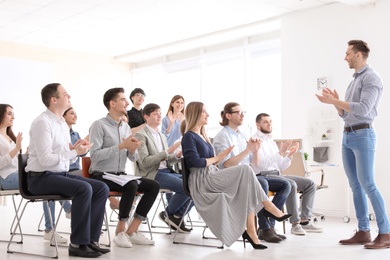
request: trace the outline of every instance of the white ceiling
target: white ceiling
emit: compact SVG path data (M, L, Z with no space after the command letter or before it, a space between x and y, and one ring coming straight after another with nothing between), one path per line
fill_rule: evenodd
M112 56L118 56L203 35L276 17L288 13L333 3L339 1L327 0L0 0L0 41L12 42Z

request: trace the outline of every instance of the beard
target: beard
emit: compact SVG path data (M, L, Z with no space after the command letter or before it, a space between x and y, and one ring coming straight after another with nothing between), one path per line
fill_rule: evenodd
M271 130L268 130L262 127L261 127L260 131L265 134L270 134L272 131L272 127Z

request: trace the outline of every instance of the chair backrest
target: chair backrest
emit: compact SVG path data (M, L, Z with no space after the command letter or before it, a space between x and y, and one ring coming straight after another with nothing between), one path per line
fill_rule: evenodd
M85 157L87 156L83 157L82 158L82 176L86 178L90 178L89 169L91 164L91 160L90 157Z
M22 197L28 199L33 196L29 190L28 191L27 178L27 174L25 170L25 168L27 165L28 155L26 154L18 154L18 170L19 186L19 190Z
M186 167L185 158L181 158L179 162L178 163L178 168L179 172L182 176L183 184L183 189L186 195L190 197L192 197L191 196L188 184L188 180L190 172L188 168Z
M292 140L293 144L295 142L299 142L299 144L300 150L294 154L292 161L291 159L291 164L288 168L283 171L282 172L283 175L293 175L302 177L306 177L306 173L307 171L303 153L302 152L302 139L276 139L274 140L280 148L281 143L285 141Z

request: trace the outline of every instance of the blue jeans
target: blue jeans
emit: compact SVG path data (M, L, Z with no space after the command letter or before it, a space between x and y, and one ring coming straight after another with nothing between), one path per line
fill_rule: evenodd
M47 208L47 202L43 202L43 208L45 220L45 230L49 231L50 230L52 229L50 221L49 214ZM55 203L54 201L50 201L49 203L49 207L51 212L53 224L55 225L55 218L56 220L55 211ZM71 210L71 203L67 200L63 200L65 201L59 201L59 203L63 206L63 210L66 212L70 212Z
M376 142L376 134L374 129L370 128L368 129L362 129L350 132L344 132L343 136L342 151L342 156L345 172L348 179L351 190L352 190L356 216L358 220L358 229L362 231L369 231L370 229L368 210L368 204L366 194L370 200L375 213L376 219L380 234L386 234L390 232L389 218L387 218L384 200L375 183L374 177L374 173Z
M282 209L285 202L290 193L291 189L291 185L289 180L284 179L284 177L280 176L270 176L264 177L257 174L257 178L265 193L268 194L269 190L276 193L272 201L277 208ZM269 224L263 214L263 210L260 210L257 215L258 217L258 222L260 230L265 230L270 229L271 225L273 228L275 225L275 219L269 218L270 222Z
M169 199L168 205L166 211L169 216L174 214L182 218L189 203L190 203L191 199L184 193L183 186L182 175L175 173L171 173L169 169L160 169L157 173L155 179L160 185L160 188L164 189L168 189L176 193ZM189 210L193 207L193 203L191 203Z
M0 189L7 190L18 190L19 188L18 176L18 172L15 172L8 175L4 180L1 176L0 179Z

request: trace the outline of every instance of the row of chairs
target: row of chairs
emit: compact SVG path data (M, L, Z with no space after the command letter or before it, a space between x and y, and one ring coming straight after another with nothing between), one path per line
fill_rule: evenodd
M49 201L68 200L73 199L68 197L59 195L47 195L37 196L30 193L27 188L27 175L24 169L27 164L27 155L22 154L18 155L19 165L19 190L5 191L1 191L0 196L12 196L14 209L15 209L15 217L10 229L11 237L8 244L7 251L9 253L19 253L31 255L44 256L54 258L58 258L58 246L54 235L52 240L55 247L55 255L44 255L29 253L13 250L11 249L11 245L14 241L15 234L20 234L21 239L18 243L23 243L23 235L20 224L23 215L28 203ZM191 198L191 195L188 186L188 176L189 172L185 165L185 161L181 160L178 164L178 169L183 177L183 185L185 193ZM87 178L90 177L88 172L91 162L89 157L82 157L82 175ZM178 240L178 231L176 231L173 238L173 244L184 244L208 246L220 248L224 248L224 245L219 246L200 244L196 244ZM14 197L20 194L27 201L21 212L20 209L22 204L22 200L17 207ZM166 207L164 196L172 191L162 189L160 192L160 197L159 204L162 203L164 208ZM105 211L105 225L109 243L105 246L110 246L111 243L107 213ZM148 229L151 239L153 239L151 227L158 227L152 224L154 220L158 210L158 205L153 217L151 226L147 220ZM108 196L121 197L121 193L112 191ZM318 189L325 188L323 184L323 177L324 173L321 169L322 174L321 183L318 187ZM204 230L202 236L204 238L209 238L204 235L207 226L203 225ZM52 224L54 233L55 235L56 230L55 225ZM284 234L285 232L285 223L283 223ZM171 235L171 230L167 233ZM20 231L17 233L17 228ZM143 194L136 194L140 196ZM186 214L188 214L188 208ZM50 210L48 210L49 214L50 214ZM50 215L50 221L52 219Z

